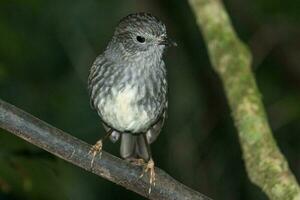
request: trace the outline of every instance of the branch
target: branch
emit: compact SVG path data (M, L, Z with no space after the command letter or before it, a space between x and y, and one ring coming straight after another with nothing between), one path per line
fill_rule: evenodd
M267 194L270 199L278 200L287 199L285 200L300 199L300 191L299 186L294 176L290 170L287 162L277 146L272 134L255 80L251 70L251 54L245 45L240 41L232 27L230 20L220 0L188 0L194 12L198 25L202 32L208 48L210 59L215 70L223 82L224 87L238 132L239 137L245 163L250 180L261 188Z
M156 185L152 189L150 196L148 194L149 182L148 177L138 178L142 172L141 167L135 166L108 153L103 152L101 158L97 157L96 156L92 170L90 166L92 156L87 154L91 146L84 142L54 127L11 105L5 102L0 99L0 127L29 142L69 162L106 179L124 187L150 199L164 200L167 199L176 199L181 200L186 199L209 200L210 198L191 189L175 180L170 176L160 169L156 168Z

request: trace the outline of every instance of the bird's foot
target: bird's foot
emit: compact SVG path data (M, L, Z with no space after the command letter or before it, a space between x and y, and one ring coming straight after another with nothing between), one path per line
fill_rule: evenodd
M128 160L131 164L138 166L144 166L146 164L144 160L145 159L140 159L132 158Z
M143 177L145 173L149 172L149 182L150 186L149 187L148 194L150 194L151 193L152 185L154 188L155 184L155 177L154 160L153 162L152 157L146 164L144 167L143 173L141 174L140 178L142 178Z
M93 167L94 161L95 158L98 153L101 159L102 151L102 147L103 145L102 140L100 140L96 142L96 144L91 147L90 150L88 154L92 155L91 165L91 169Z

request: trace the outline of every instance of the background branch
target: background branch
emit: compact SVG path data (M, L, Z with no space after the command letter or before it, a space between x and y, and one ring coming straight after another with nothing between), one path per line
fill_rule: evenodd
M153 187L150 196L148 195L149 181L147 175L140 179L139 177L142 172L141 167L135 166L108 153L104 152L103 151L101 159L96 157L92 170L90 165L92 156L87 154L91 146L88 144L56 128L9 104L1 100L0 101L0 127L29 142L65 160L84 169L135 192L150 199L155 199L160 200L167 199L176 199L180 200L189 199L210 200L211 199L191 189L175 180L163 171L157 168L156 169L156 176L157 178L155 187Z
M249 177L253 183L257 185L272 199L280 200L285 199L300 199L300 191L299 186L294 176L290 170L287 162L277 146L272 134L254 77L251 71L251 56L249 51L236 35L233 29L229 18L220 0L188 0L195 14L198 25L202 32L208 48L210 59L215 70L217 72L223 83L227 97L233 116L235 124L237 128L244 159Z

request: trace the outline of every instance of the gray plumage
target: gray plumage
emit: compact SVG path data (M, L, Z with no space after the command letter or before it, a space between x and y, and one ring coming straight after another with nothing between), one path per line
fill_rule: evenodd
M120 152L122 157L128 159L141 157L145 160L149 160L149 155L147 151L146 145L142 134L146 134L148 143L152 143L158 136L164 123L168 101L167 100L167 90L166 69L162 58L164 50L168 43L165 25L156 18L150 14L144 13L137 13L129 15L121 20L116 28L113 36L106 49L101 55L97 57L91 68L88 81L88 85L92 107L96 109L103 122L106 131L113 131L110 138L115 143L121 136L121 143Z

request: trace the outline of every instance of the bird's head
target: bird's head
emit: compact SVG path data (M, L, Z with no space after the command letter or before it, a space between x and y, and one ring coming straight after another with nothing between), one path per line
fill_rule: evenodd
M157 56L161 57L165 48L171 46L176 46L176 43L168 39L165 25L158 19L152 15L148 13L134 13L136 14L131 14L123 18L119 23L115 30L114 36L113 40L120 45L125 52L121 52L130 57Z

